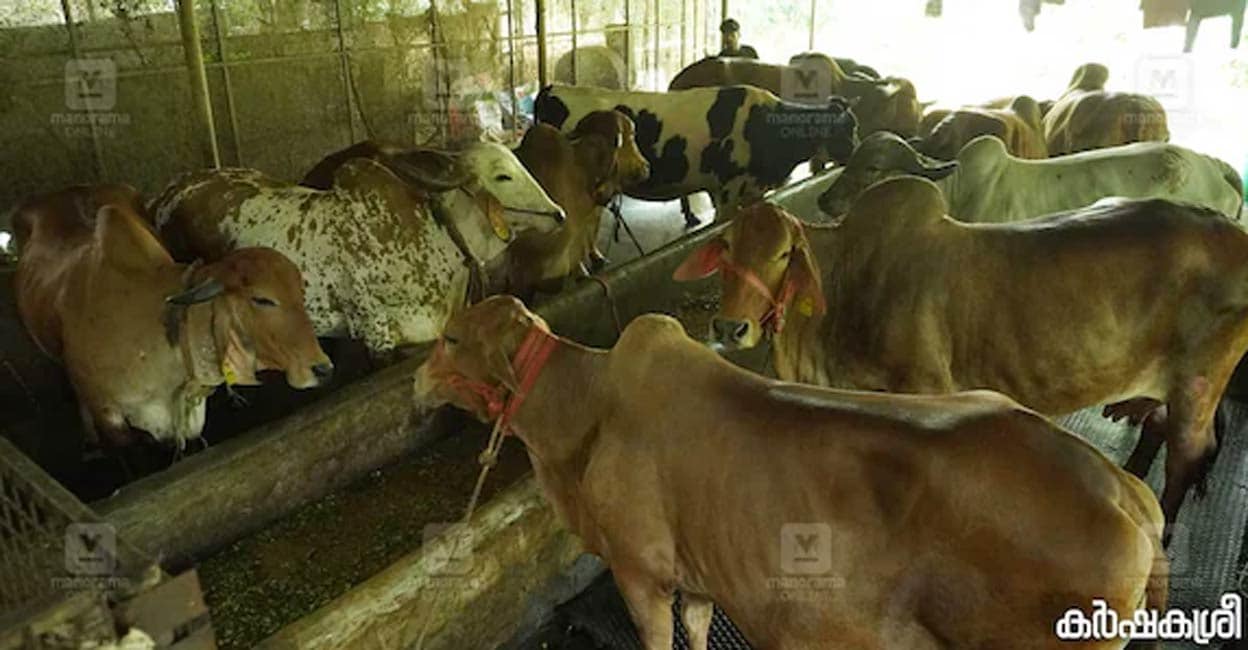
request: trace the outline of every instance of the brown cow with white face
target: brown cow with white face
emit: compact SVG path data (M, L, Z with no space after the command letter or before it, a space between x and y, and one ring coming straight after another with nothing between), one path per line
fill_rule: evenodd
M175 263L144 218L140 196L129 186L78 186L27 200L13 214L20 256L15 279L19 314L35 342L49 355L63 361L78 397L88 435L113 445L131 442L131 428L146 431L159 441L183 442L199 436L204 424L206 398L221 384L256 385L258 370L282 370L292 388L310 388L328 381L334 366L318 345L303 303L303 284L300 272L287 258L268 248L241 249L210 265L186 266Z
M879 183L866 190L843 219L831 225L804 224L775 206L760 204L741 214L726 235L695 253L678 272L678 279L688 279L723 270L724 296L711 336L727 349L754 347L771 331L774 366L782 379L835 387L933 394L980 388L995 389L1044 414L1056 416L1104 403L1107 415L1145 423L1141 440L1126 467L1138 475L1147 473L1163 437L1167 445L1166 478L1161 504L1172 523L1189 488L1201 481L1217 447L1210 423L1233 368L1248 348L1248 231L1213 210L1162 200L1125 200L1018 223L966 224L949 218L939 188L928 180L906 175Z

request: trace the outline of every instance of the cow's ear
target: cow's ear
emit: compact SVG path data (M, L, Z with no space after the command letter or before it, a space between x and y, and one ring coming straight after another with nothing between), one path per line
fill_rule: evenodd
M723 255L727 249L727 242L718 236L692 252L673 273L673 279L680 282L698 280L709 276L717 272L721 268Z
M173 305L186 306L206 302L215 298L225 292L225 286L219 279L210 277L190 288L166 298L166 302Z
M603 187L608 180L614 168L616 149L607 138L596 134L582 136L575 143L577 161L587 172L593 184L596 202L600 202L608 198L600 195L608 189Z
M221 372L227 385L256 385L260 383L255 374L258 362L253 338L246 327L245 322L231 301L222 301L213 304L212 327L217 349L220 356Z
M806 317L825 314L826 310L826 304L817 268L814 263L813 256L808 246L803 243L794 250L790 260L789 272L795 287L793 308Z

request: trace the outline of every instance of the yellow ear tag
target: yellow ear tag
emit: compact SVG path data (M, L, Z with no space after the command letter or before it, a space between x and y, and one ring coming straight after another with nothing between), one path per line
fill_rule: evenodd
M221 370L228 387L238 383L238 377L229 361L227 360L222 362Z
M498 218L492 218L491 221L494 233L503 241L510 241L511 237L510 230L506 222Z
M813 315L814 311L814 307L813 300L808 296L802 298L798 303L798 312L804 316L809 317Z

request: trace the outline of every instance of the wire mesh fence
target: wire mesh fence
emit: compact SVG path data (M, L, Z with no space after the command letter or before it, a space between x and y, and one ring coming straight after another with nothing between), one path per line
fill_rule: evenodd
M367 137L409 145L456 146L489 131L506 139L524 128L539 78L537 0L192 0L221 164L250 167L294 181L324 155ZM213 164L206 132L191 92L191 71L175 0L36 0L0 10L0 88L0 148L7 153L0 161L0 214L25 196L78 183L104 181L126 182L153 193L179 172ZM717 47L720 3L709 0L543 0L546 29L546 79L550 81L661 90L678 69Z

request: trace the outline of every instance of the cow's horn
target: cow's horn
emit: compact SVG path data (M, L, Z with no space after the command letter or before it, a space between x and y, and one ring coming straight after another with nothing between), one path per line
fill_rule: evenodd
M186 306L208 301L222 294L226 288L217 278L209 278L199 284L186 290L168 297L165 302L176 305Z
M390 168L409 182L430 190L439 191L447 191L457 189L468 184L472 177L471 173L463 168L453 156L442 154L446 159L445 163L449 168L449 174L435 175L423 169L421 165L412 163L400 156L389 158L387 162Z

